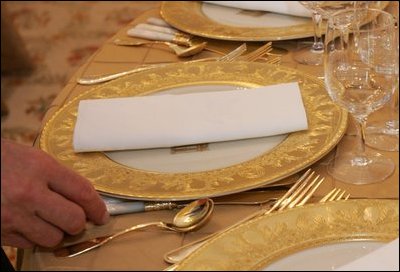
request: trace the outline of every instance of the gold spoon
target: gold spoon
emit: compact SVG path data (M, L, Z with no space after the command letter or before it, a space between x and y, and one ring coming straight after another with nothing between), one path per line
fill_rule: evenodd
M115 238L132 231L152 226L156 226L165 229L177 232L188 232L198 228L207 222L213 210L214 202L210 199L199 199L190 203L179 211L175 216L172 223L164 222L160 221L141 224L136 225L111 235L104 236L95 238L75 244L63 247L55 250L53 254L57 257L73 257L101 246Z
M115 41L114 39L114 44L118 45L127 46L139 46L149 44L162 44L166 45L174 51L178 57L186 57L194 55L200 52L206 48L207 42L204 42L193 45L189 47L186 47L175 44L170 42L164 41L142 41L144 42L136 41L129 41L117 39Z

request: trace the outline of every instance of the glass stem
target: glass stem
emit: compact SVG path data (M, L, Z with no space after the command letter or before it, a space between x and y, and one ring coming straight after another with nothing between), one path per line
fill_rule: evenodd
M322 16L320 13L313 11L312 13L312 17L314 29L314 42L312 46L312 49L313 51L322 53L324 50L324 43L323 45L321 30Z
M360 139L357 142L357 153L359 157L364 157L365 155L365 145L366 147L365 134L366 125L367 121L366 118L356 118L359 129L359 133L356 134L361 136L357 137Z
M361 145L360 147L360 151L363 155L365 152L365 148L366 144L365 137L366 137L365 135L366 121L364 120L360 122L360 134L361 138L360 145Z

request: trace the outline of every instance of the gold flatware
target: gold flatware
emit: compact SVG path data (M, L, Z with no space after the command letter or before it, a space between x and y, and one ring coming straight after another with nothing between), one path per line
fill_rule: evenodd
M272 51L272 42L269 42L267 43L253 51L243 56L241 56L237 59L243 61L247 61L251 62L254 61L268 53Z
M156 68L164 67L172 63L163 63L161 64L145 65L126 71L112 74L104 75L87 76L79 78L76 82L83 85L91 85L106 82L127 75L151 69ZM190 63L206 61L229 62L233 61L248 49L245 43L235 49L225 55L216 58L212 58L200 59L188 61L182 63Z
M214 205L212 199L201 199L192 202L177 213L174 218L172 223L164 222L163 221L140 224L131 227L111 235L104 236L95 238L57 249L53 252L56 257L73 257L97 248L114 239L120 236L133 231L153 226L176 232L187 232L192 231L200 227L206 223L212 213Z
M184 46L189 47L196 46L205 42L207 43L207 40L199 37L190 35L186 33L181 32L161 22L162 20L157 18L153 18L147 22L149 23L141 23L137 25L133 28L129 30L127 34L130 36L139 38L152 40L157 41L167 41L175 44ZM207 46L203 49L215 53L222 55L226 54L218 50Z
M316 189L320 186L324 179L318 175L316 176L315 171L308 169L298 180L282 197L277 200L271 208L262 210L253 214L248 217L229 227L230 228L257 217L277 211L298 206L303 206L311 197L315 193ZM179 262L185 258L209 239L222 232L217 232L173 250L164 255L164 259L166 262L174 264Z
M125 40L117 39L113 41L114 44L124 46L139 46L151 44L159 44L166 45L175 52L175 54L179 57L185 57L192 56L199 53L204 50L207 44L207 42L199 43L188 47L179 45L171 42L163 41L131 41Z

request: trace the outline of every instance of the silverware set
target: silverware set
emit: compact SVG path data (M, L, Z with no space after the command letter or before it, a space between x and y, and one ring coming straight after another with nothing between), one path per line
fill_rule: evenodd
M124 234L145 228L152 227L156 227L175 232L187 232L192 231L201 227L210 219L215 204L228 205L250 205L270 203L271 204L228 228L232 227L257 217L274 212L301 206L306 204L325 179L309 169L287 190L277 190L279 197L270 197L262 201L247 202L219 200L216 197L215 200L207 198L193 201L189 203L178 203L170 202L154 204L155 206L160 205L161 209L181 208L174 217L172 222L165 222L159 221L135 225L116 233L105 236L93 238L89 240L58 248L53 252L56 257L73 257L97 248ZM215 236L220 232L216 232L199 240L169 252L165 256L165 261L175 264L182 260L207 240ZM335 188L320 200L321 203L330 201L345 200L351 196L343 190ZM123 202L114 198L114 203ZM111 203L113 198L108 198ZM131 202L135 204L141 202ZM173 271L173 266L169 268ZM251 193L258 192L253 190ZM271 191L274 191L273 185ZM139 211L146 211L144 209Z

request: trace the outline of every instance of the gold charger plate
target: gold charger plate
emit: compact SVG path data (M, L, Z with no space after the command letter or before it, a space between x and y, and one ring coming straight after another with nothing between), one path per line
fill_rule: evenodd
M347 113L333 103L329 97L321 80L293 69L260 63L239 62L233 63L205 63L173 64L163 68L150 70L140 73L130 75L96 87L78 96L65 105L51 117L44 127L40 141L40 147L61 162L89 179L98 191L115 196L136 199L161 200L184 200L225 195L247 190L281 180L302 170L323 157L336 145L343 135L347 126ZM196 171L163 171L127 166L113 160L106 153L98 152L75 153L72 144L74 126L76 121L79 101L83 99L95 99L144 95L156 95L175 88L184 88L197 87L201 90L207 90L206 86L226 85L241 88L251 88L289 82L299 82L309 124L309 130L291 133L269 151L260 146L257 155L242 161L219 167ZM157 156L152 153L158 149L132 151L152 161ZM253 142L251 140L233 141L215 144L237 144L245 148ZM172 160L174 153L170 152L168 156ZM206 154L207 150L197 154ZM272 137L254 139L268 139Z
M306 18L273 13L260 14L260 11L244 11L239 9L221 6L208 3L202 3L202 1L163 1L161 7L160 13L164 20L174 27L181 30L197 36L215 39L237 41L272 41L296 39L310 37L314 36L314 30L311 18ZM376 8L383 9L388 5L389 1L378 1L371 4ZM204 7L208 10L219 9L212 17L205 15ZM238 23L247 21L247 20L255 22L247 25ZM229 22L229 17L236 17ZM322 29L325 29L325 22L323 22ZM227 20L227 22L220 22L220 20ZM261 16L269 16L264 18Z
M237 270L241 271L258 270L280 270L272 266L276 261L283 262L282 258L307 249L323 246L328 247L334 244L355 244L356 248L366 241L383 242L388 242L398 237L399 217L398 200L353 200L314 204L265 215L238 225L226 231L211 239L177 265L176 270L194 271L192 270L230 271ZM313 262L325 261L329 263L331 259L335 259L335 254L340 254L340 249L326 254L324 260L319 260L320 256L315 252L308 262L308 268L303 266L300 270L333 270L332 264L326 264L326 269L315 269ZM298 263L292 261L285 269L294 270L299 269ZM347 251L347 255L355 255Z

